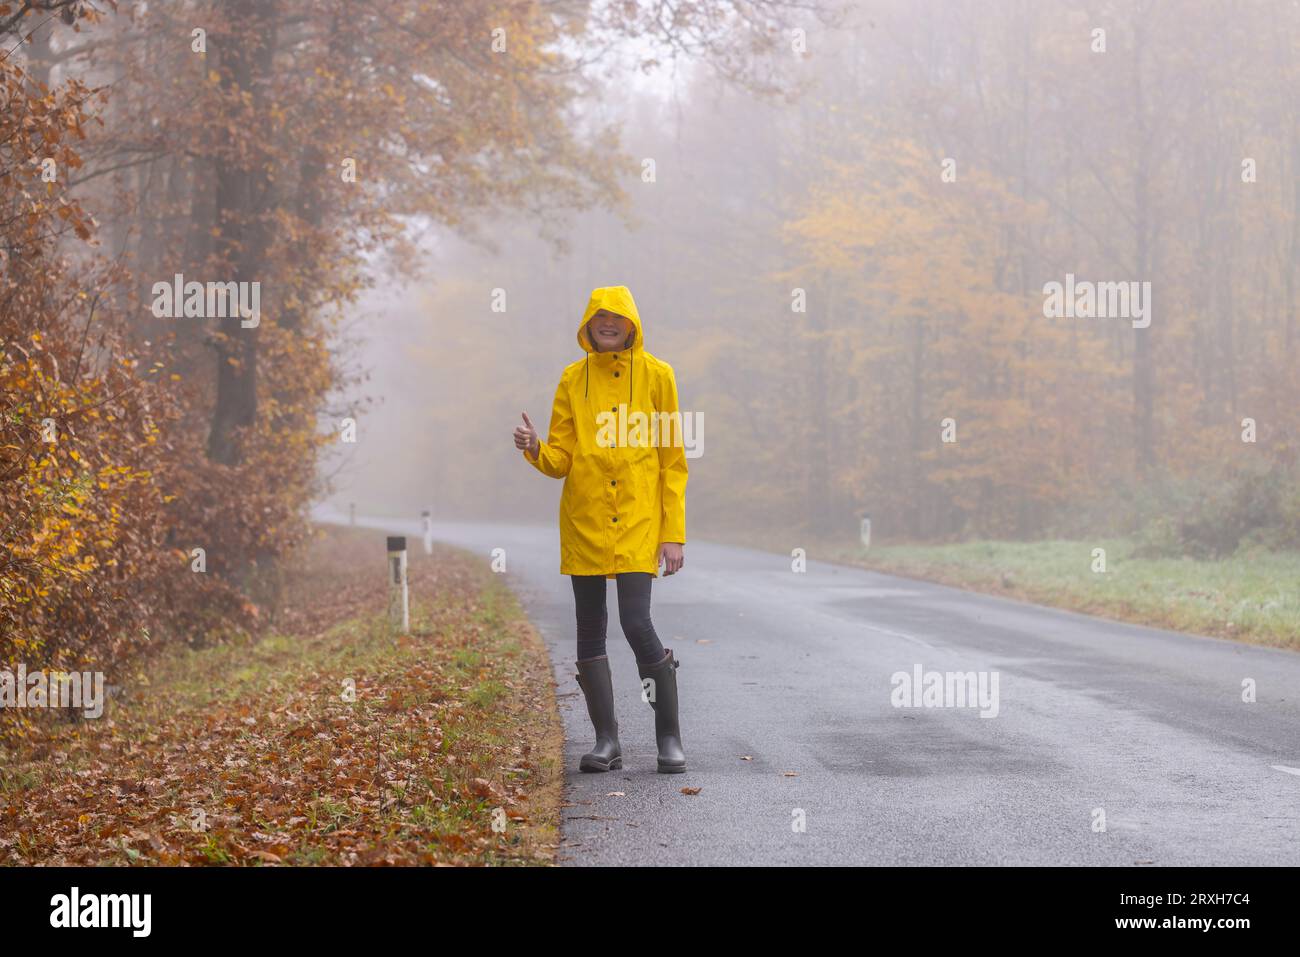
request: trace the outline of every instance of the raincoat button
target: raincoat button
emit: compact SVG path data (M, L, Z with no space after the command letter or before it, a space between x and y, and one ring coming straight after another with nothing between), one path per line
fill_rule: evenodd
M612 522L617 523L618 519L617 515L612 518Z
M620 373L616 370L613 374L615 378L616 378L620 377Z
M610 486L616 486L617 484L617 480L611 480L610 484L612 485Z

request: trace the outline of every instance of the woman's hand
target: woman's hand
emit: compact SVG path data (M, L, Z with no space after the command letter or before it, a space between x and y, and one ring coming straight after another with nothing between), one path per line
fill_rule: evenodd
M660 545L658 557L656 564L663 563L665 576L671 575L681 569L684 563L683 548L681 543L668 542Z
M526 413L521 413L525 425L514 430L514 439L517 449L525 451L532 457L536 458L539 447L539 439L536 431Z

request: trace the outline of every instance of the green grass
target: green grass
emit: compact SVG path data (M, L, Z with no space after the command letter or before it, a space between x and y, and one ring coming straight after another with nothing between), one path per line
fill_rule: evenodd
M1126 621L1300 650L1300 553L1254 551L1211 562L1186 558L1141 558L1134 555L1135 543L1121 538L1095 541L1056 540L1033 542L978 541L958 544L874 546L866 553L860 548L833 546L825 557L882 571L971 589L996 593ZM1105 548L1106 572L1093 571L1093 549Z

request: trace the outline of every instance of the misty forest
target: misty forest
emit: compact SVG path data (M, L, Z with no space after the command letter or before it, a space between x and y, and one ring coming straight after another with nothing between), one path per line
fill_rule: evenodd
M0 659L6 667L101 670L128 695L169 648L210 649L264 635L318 635L385 586L358 580L353 558L309 559L322 522L365 516L554 526L559 485L534 475L508 437L525 411L544 432L562 368L584 357L574 338L593 287L627 285L636 296L648 351L673 365L682 407L696 418L686 537L790 553L794 549L1140 622L1296 647L1300 612L1300 3L1257 0L640 0L0 0ZM1153 574L1106 595L1049 576L1062 555L1087 578L1095 547ZM31 712L4 711L0 738L43 735ZM206 848L204 861L249 860L248 841ZM164 836L158 860L190 860L194 847ZM451 590L477 580L447 566L427 571ZM57 840L21 860L54 859L68 848Z

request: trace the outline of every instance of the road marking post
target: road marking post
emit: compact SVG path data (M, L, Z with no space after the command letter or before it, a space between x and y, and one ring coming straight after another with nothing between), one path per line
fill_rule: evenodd
M433 538L432 519L431 510L425 510L421 513L423 525L423 536L425 555L432 555Z
M390 593L389 591L389 622L402 635L409 635L409 603L407 565L407 548L405 536L388 536L387 541Z

